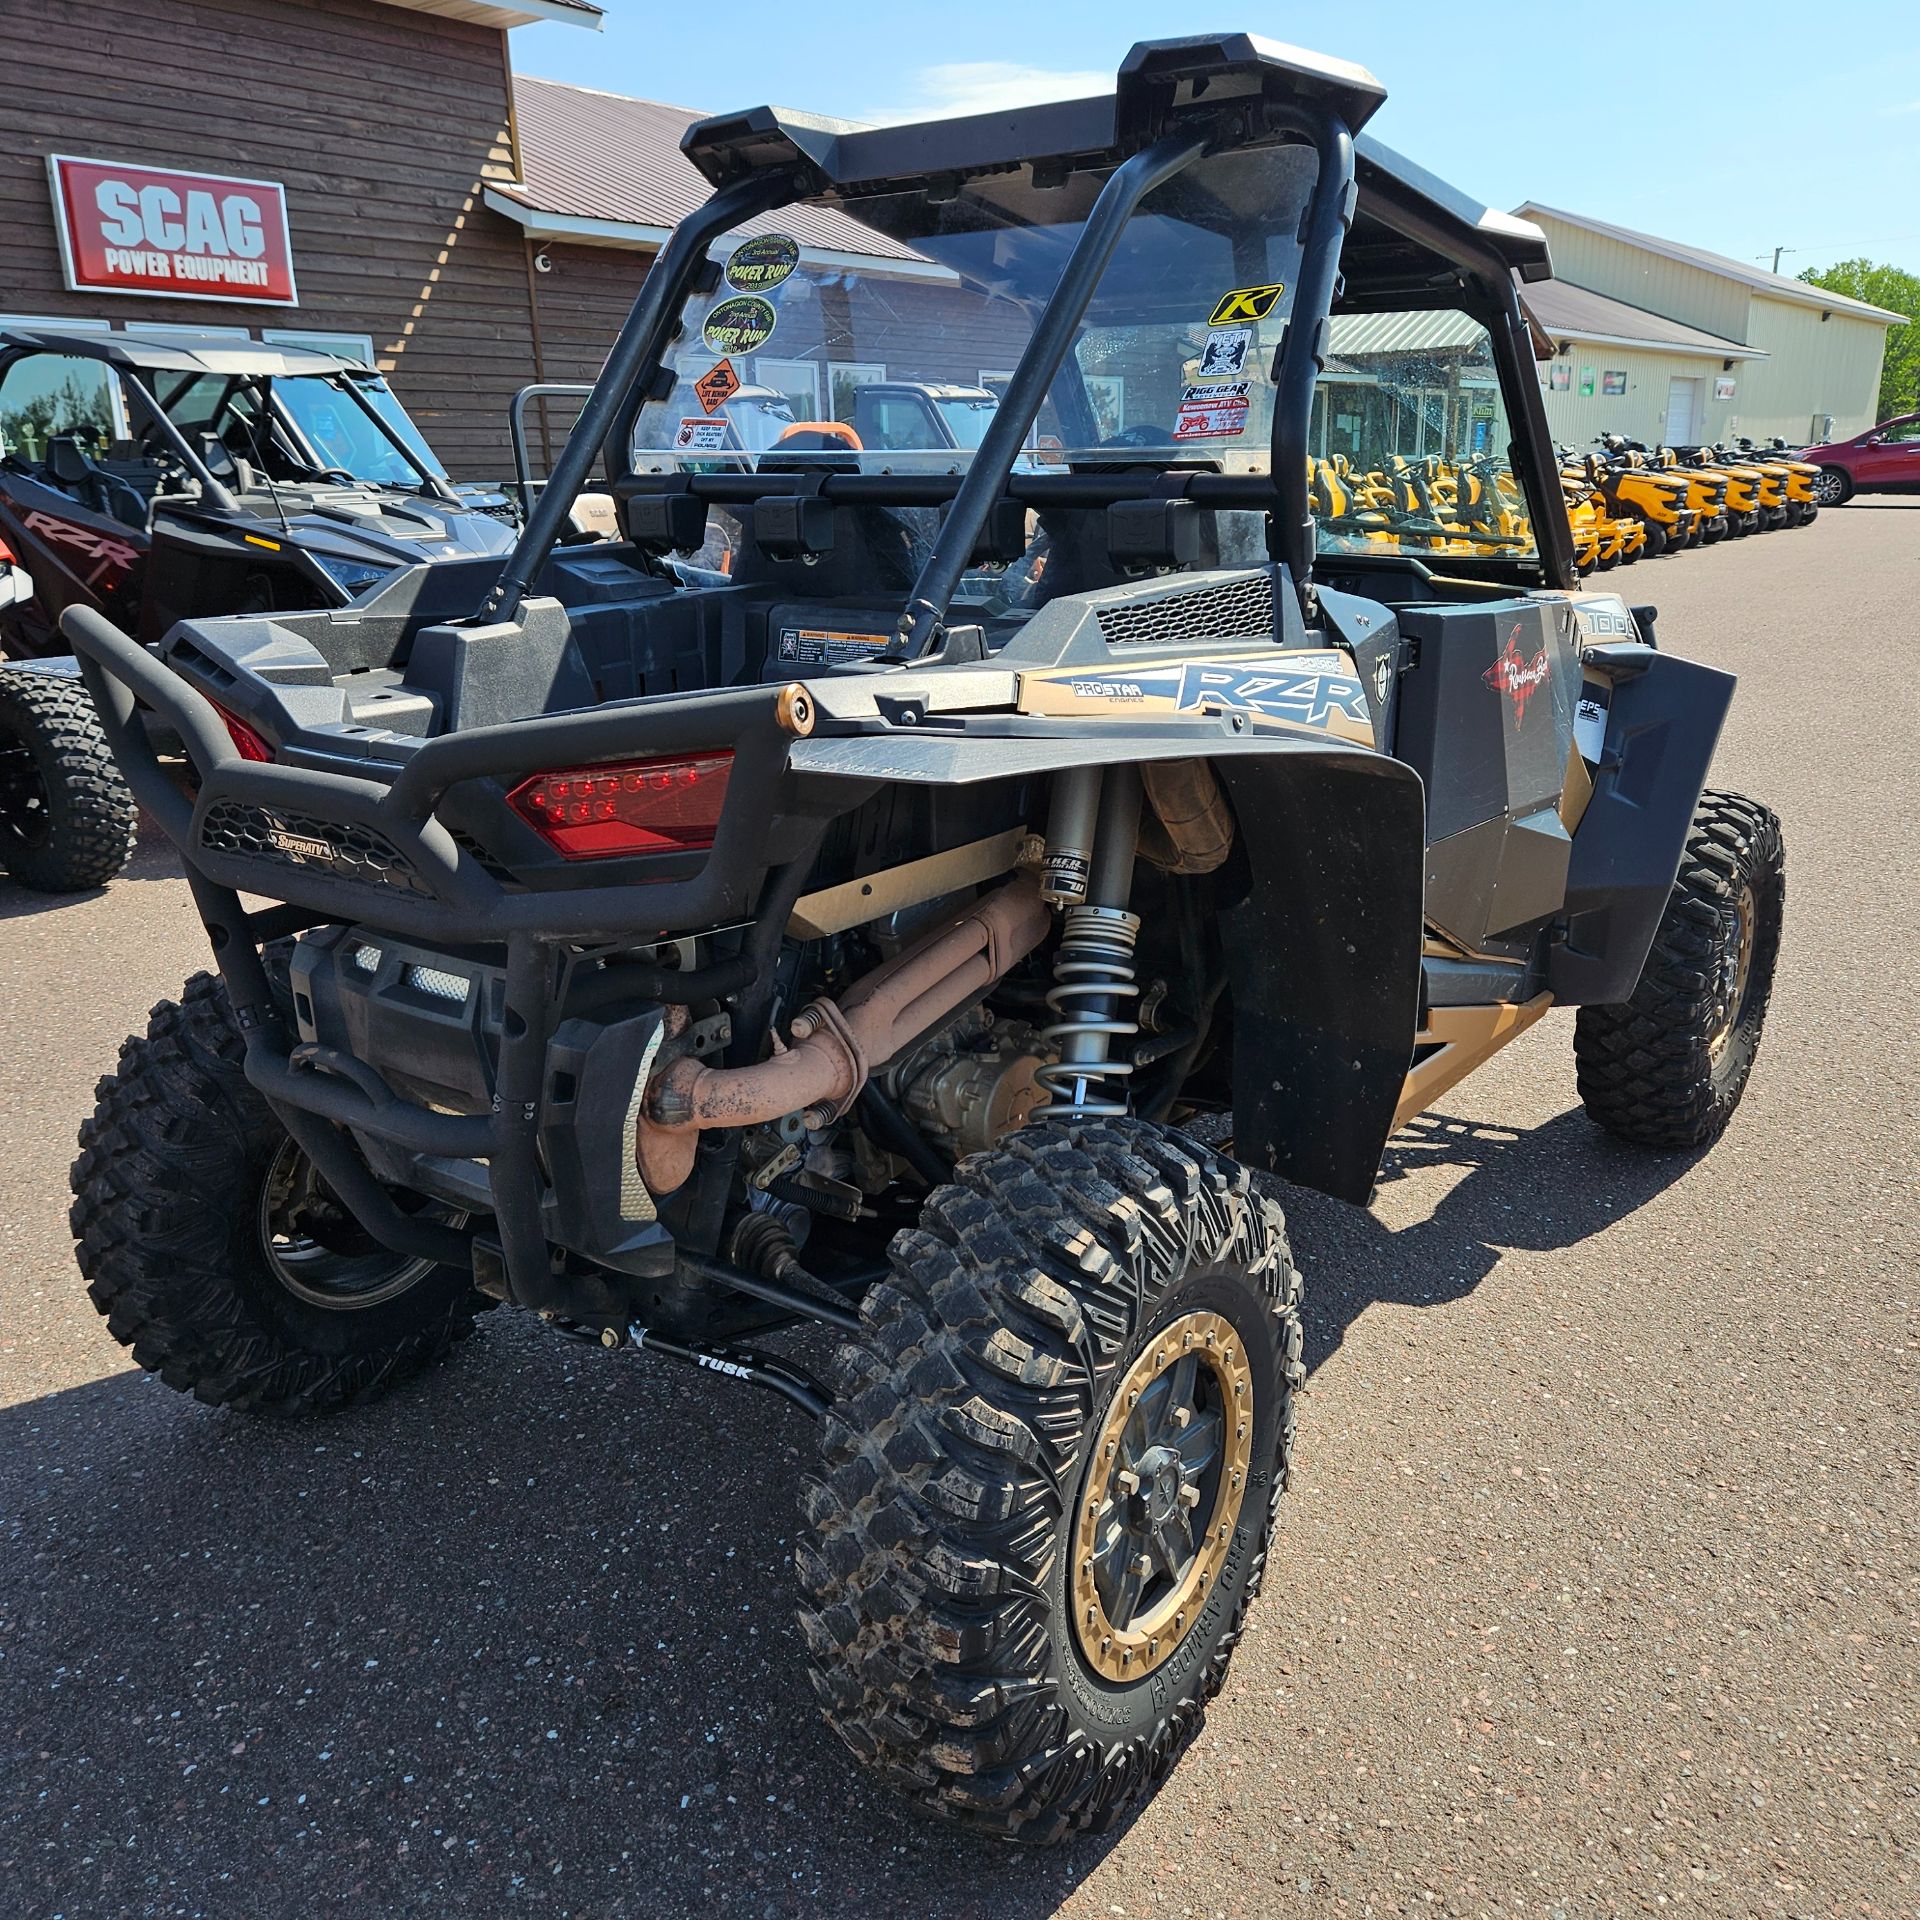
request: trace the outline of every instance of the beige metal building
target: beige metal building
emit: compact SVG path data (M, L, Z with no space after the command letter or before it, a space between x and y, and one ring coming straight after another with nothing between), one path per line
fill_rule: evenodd
M1550 245L1556 280L1522 289L1523 299L1556 352L1540 366L1548 419L1557 440L1580 448L1606 432L1649 443L1691 444L1733 437L1781 437L1796 445L1853 435L1873 424L1887 329L1908 317L1696 248L1531 202L1516 211L1542 226Z

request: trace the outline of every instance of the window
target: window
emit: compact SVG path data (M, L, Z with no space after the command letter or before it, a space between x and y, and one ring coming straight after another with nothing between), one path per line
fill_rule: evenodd
M1328 361L1316 394L1310 432L1313 504L1321 551L1403 552L1426 556L1532 557L1536 550L1524 490L1510 467L1507 450L1511 436L1488 334L1478 321L1454 309L1335 315L1330 328Z
M0 383L0 452L37 464L45 460L48 442L55 436L73 435L86 453L99 458L115 440L123 437L115 377L103 363L81 357L51 353L32 353L13 363Z
M796 421L811 421L820 419L819 366L811 361L787 360L760 355L753 360L753 377L758 384L770 388L786 401Z
M123 330L129 335L192 349L198 346L216 347L237 342L249 342L251 337L244 327L189 326L159 323L128 323Z
M367 335L278 329L263 329L260 336L263 343L290 347L325 354L372 369L376 366L373 338Z
M885 381L887 368L881 363L835 363L828 367L831 417L837 420L850 423L854 419L856 391L859 387Z

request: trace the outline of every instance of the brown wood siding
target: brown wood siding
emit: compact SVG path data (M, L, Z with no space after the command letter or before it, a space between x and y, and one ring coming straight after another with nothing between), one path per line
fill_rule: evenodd
M0 312L168 324L368 333L395 387L456 478L498 478L509 472L505 412L513 391L534 377L531 300L520 231L481 204L482 183L513 177L507 70L500 31L362 0L0 0ZM286 187L300 306L268 309L221 302L69 293L63 286L45 162L53 151L278 180Z

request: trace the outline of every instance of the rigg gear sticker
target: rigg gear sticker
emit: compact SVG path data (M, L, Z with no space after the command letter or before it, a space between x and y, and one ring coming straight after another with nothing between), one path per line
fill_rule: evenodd
M768 234L749 239L733 251L726 262L725 277L729 286L743 293L765 293L780 285L791 275L799 263L800 249L798 241L785 234Z
M761 347L773 334L777 320L776 310L770 300L754 295L737 295L717 303L708 313L703 329L703 339L708 349L719 355L749 354Z
M1186 386L1173 428L1175 442L1212 438L1238 437L1246 428L1250 409L1250 384L1246 379L1232 382Z

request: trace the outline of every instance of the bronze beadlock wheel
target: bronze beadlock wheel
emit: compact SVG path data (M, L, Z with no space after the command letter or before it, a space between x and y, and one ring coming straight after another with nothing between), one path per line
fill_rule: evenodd
M1150 1794L1176 1763L1220 1685L1260 1578L1289 1465L1303 1364L1299 1285L1278 1204L1241 1167L1187 1135L1131 1118L1068 1125L1042 1119L962 1162L891 1249L891 1271L862 1304L863 1335L841 1347L796 1558L810 1677L831 1725L863 1763L926 1810L984 1832L1045 1844L1106 1827Z
M1741 886L1733 907L1733 940L1727 944L1717 983L1721 1010L1719 1022L1709 1041L1709 1051L1716 1065L1737 1028L1751 989L1758 908L1752 884L1748 881Z
M1121 1380L1090 1458L1072 1549L1075 1632L1087 1664L1108 1680L1136 1679L1158 1668L1173 1653L1218 1578L1245 1496L1253 1426L1253 1374L1231 1323L1213 1312L1193 1312L1164 1328Z

